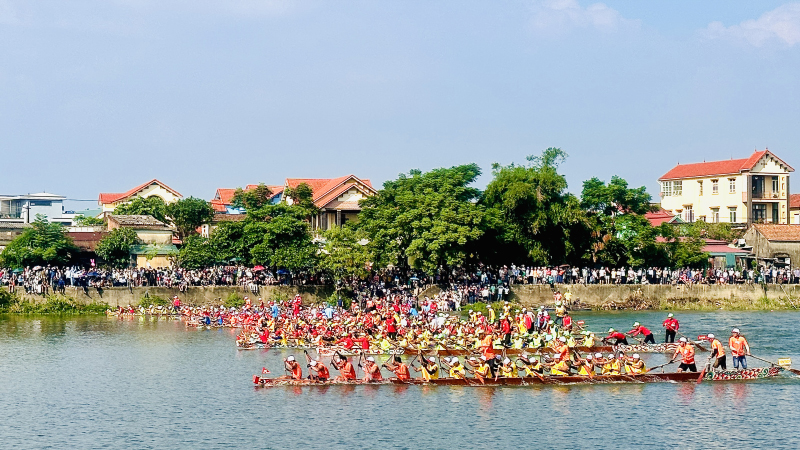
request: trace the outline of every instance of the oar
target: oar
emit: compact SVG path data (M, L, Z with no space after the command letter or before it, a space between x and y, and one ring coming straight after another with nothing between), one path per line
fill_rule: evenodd
M710 365L711 361L711 360L714 356L714 353L712 353L707 360L707 361L697 380L697 384L700 385Z
M695 341L679 331L675 331L681 336L687 339L688 342L695 346L702 351L708 351L707 349L698 343L695 342Z
M669 365L675 362L674 360L671 360L668 362L660 365L654 366L647 370L645 373L648 373L656 369L661 368L665 366Z
M746 355L755 359L768 363L772 366L783 367L777 364L762 358L755 356L751 354L752 355ZM800 375L800 370L796 369L788 368L783 368L795 374Z

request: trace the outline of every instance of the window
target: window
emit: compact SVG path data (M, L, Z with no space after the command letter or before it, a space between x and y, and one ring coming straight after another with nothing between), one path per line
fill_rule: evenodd
M665 181L663 182L662 183L662 193L663 197L668 197L672 195L672 189L671 191L672 186L672 182L670 181Z
M730 178L729 181L729 193L734 194L732 193L736 193L736 179L734 178Z
M712 216L712 222L715 223L719 223L719 217L720 219L719 212L719 208L711 208Z
M719 192L719 180L711 180L712 184L712 194L718 194Z
M694 214L692 205L686 205L685 208L683 216L684 216L684 221L689 223L694 222Z
M773 176L772 179L772 189L773 193L778 193L779 191L779 177L775 176Z
M707 222L707 220L706 216L699 216L698 219L699 222Z
M698 195L701 196L703 195L703 181L701 180L697 182L698 184Z
M758 222L764 222L766 219L766 204L753 204L752 209L753 207L752 215L753 221Z
M682 194L682 181L674 181L673 184L673 196L681 196Z
M737 208L735 207L729 207L729 219L730 223L737 223Z

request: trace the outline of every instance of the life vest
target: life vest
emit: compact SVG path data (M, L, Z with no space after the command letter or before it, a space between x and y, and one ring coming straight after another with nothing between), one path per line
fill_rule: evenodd
M582 365L581 366L579 370L579 375L587 376L592 375L594 375L594 366L590 366Z
M517 377L517 371L515 367L513 365L511 366L502 365L500 368L500 375L503 377L513 378Z
M694 358L695 354L695 351L692 345L686 344L687 345L682 345L678 347L677 352L681 354L682 358L682 364L694 364L695 362Z
M452 367L449 372L450 377L453 378L465 378L466 374L466 372L465 368L461 365L460 365L456 367Z
M614 359L604 364L602 370L602 374L607 375L619 375L621 369L619 360Z
M437 365L433 364L422 364L422 375L424 380L427 381L434 380L439 378L439 369ZM436 370L430 370L435 369Z
M411 379L408 367L404 364L400 364L397 368L395 372L396 375L399 380L407 380Z
M346 362L345 362L344 366L341 371L343 377L348 380L353 380L357 377L356 376L355 370L352 364L348 361Z
M317 363L318 369L318 377L323 379L327 379L331 376L330 375L328 368L321 363Z
M745 348L746 340L742 335L735 337L731 337L729 341L729 346L734 357L739 356L744 356L746 352L746 346Z
M718 339L714 339L711 344L712 352L717 349L717 353L716 357L720 357L725 356L725 353L724 348L720 341Z
M569 375L569 366L565 360L563 360L558 362L551 367L551 375L562 376Z

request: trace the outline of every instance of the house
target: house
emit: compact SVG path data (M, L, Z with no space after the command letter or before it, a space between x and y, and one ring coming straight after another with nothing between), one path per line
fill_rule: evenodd
M109 233L105 231L97 231L96 227L94 231L70 231L66 232L66 236L70 238L78 249L79 251L76 257L81 265L91 265L92 260L97 260L96 249L99 242ZM81 227L87 229L95 227Z
M709 262L712 267L722 269L736 267L737 265L744 266L741 261L745 258L751 256L751 252L747 250L730 245L726 241L720 240L705 239L705 244L701 252L709 253Z
M19 222L0 222L0 251L4 250L7 245L25 231L26 229L31 227L30 224Z
M792 194L790 197L790 224L800 225L800 194Z
M109 231L120 228L132 228L143 244L133 246L131 250L131 263L136 267L170 267L174 256L179 252L173 243L173 231L169 226L149 215L107 215L107 227Z
M754 224L749 227L744 236L745 241L747 246L752 247L752 252L758 260L780 264L799 266L800 260L800 226L781 224Z
M71 224L71 218L65 217L63 202L65 198L64 196L43 192L43 193L20 195L0 195L0 222L29 223L33 222L39 214L43 216L50 222L61 223L68 225Z
M679 224L686 223L681 219L680 215L667 211L662 208L661 207L658 211L654 211L645 213L645 217L650 223L653 227L657 227L664 223L675 224Z
M218 188L213 199L210 201L215 213L224 214L242 214L245 212L243 208L238 208L233 206L233 199L237 189L225 188ZM271 201L274 203L280 202L283 192L284 186L280 185L269 185L267 186L272 193ZM257 188L258 185L251 184L247 186L242 190L247 191Z
M350 221L356 220L361 208L359 204L360 200L378 194L368 179L363 180L351 175L330 179L309 179L287 178L284 187L284 193L288 188L293 190L304 183L311 187L313 193L312 198L314 205L319 209L319 213L311 220L312 229L324 231L336 226L340 226ZM283 200L292 205L292 198L285 197Z
M104 213L110 213L118 206L124 203L128 203L137 197L147 198L153 196L157 196L163 199L165 203L170 204L182 198L182 195L173 189L156 179L133 188L123 193L99 193L98 203Z
M679 164L658 179L661 185L661 208L679 215L687 222L698 220L710 222L728 222L734 224L766 223L783 224L789 223L790 174L794 169L767 149L762 151L756 151L747 158L688 164Z

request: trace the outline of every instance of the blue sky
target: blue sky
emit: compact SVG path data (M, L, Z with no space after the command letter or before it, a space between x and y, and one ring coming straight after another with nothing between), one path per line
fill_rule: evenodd
M281 183L285 177L333 177L351 173L381 183L404 171L476 162L484 168L481 186L490 180L490 164L517 162L550 146L562 147L570 156L563 167L573 192L579 192L584 179L618 175L658 196L657 178L677 163L748 156L754 149L767 147L795 167L800 166L800 3L736 1L505 1L332 1L180 0L31 1L0 0L0 193L55 192L72 198L95 199L99 192L121 192L156 177L184 194L210 199L217 187L234 187L256 182Z

